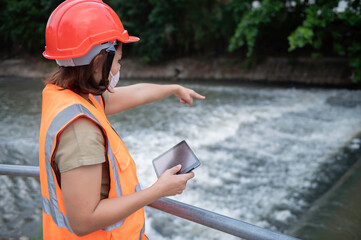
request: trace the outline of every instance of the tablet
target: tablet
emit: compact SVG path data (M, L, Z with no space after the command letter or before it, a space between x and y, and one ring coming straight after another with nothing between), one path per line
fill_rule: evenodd
M179 143L153 160L153 164L156 174L158 178L163 172L181 163L182 167L178 174L182 174L187 173L191 171L200 165L200 162L187 143L184 140Z

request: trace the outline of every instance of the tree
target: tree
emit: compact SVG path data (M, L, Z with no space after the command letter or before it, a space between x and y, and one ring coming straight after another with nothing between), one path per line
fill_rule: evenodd
M108 4L118 13L125 27L132 34L140 37L141 41L137 43L126 45L129 51L148 62L154 62L169 59L173 57L195 56L199 55L211 57L229 53L235 56L245 56L249 58L260 55L281 55L292 54L297 56L306 54L313 57L324 56L340 56L348 59L350 67L353 71L352 78L355 82L361 80L361 5L360 0L265 0L259 1L247 0L103 0ZM53 10L60 4L63 0L2 0L0 4L0 43L2 53L10 54L26 52L33 53L39 53L43 50L45 43L44 35L47 20Z
M304 1L298 0L292 1L270 0L265 0L261 2L255 1L252 7L246 6L249 8L248 12L239 18L239 22L234 34L230 40L229 50L232 51L242 47L247 46L247 56L249 57L253 55L256 48L263 45L267 42L272 42L283 41L284 32L288 34L288 51L291 52L300 49L311 50L311 56L334 55L346 57L349 61L349 65L353 71L352 78L354 82L360 81L361 77L361 7L360 0L332 0ZM273 32L273 36L265 35L267 31ZM293 30L289 31L285 25L291 26ZM255 2L260 3L255 6Z
M15 54L23 51L32 53L41 51L45 45L45 28L47 20L51 13L62 1L60 0L4 0L1 4L2 10L0 14L0 42L3 53L11 53L10 50Z

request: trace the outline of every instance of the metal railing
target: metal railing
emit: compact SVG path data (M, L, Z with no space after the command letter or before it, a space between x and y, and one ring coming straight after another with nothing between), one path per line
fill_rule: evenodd
M203 209L167 198L162 198L149 205L149 207L177 216L220 231L242 238L249 240L297 240L296 238L262 228L248 223L225 216ZM39 167L35 166L7 165L0 163L0 175L32 177L39 177Z

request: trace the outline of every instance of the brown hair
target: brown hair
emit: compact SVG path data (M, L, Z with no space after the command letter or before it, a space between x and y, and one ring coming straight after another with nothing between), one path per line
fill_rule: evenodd
M50 77L42 80L46 84L50 83L58 86L62 88L71 90L76 93L87 94L92 93L90 94L98 95L102 94L106 90L108 90L108 83L109 83L107 78L108 74L106 70L106 65L107 53L104 49L87 65L82 66L66 67L60 66L57 72ZM102 77L101 81L105 87L101 88L94 78L93 75L94 70L101 65Z

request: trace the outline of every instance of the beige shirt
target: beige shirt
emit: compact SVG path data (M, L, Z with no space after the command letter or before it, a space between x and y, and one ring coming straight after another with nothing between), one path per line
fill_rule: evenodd
M110 181L109 176L108 165L106 160L105 143L104 137L100 128L94 123L88 119L84 118L79 118L67 126L63 132L61 133L56 154L54 158L54 166L60 185L60 173L61 173L83 166L98 164L102 164L101 199L107 198L110 186ZM108 98L108 94L103 94L104 101L107 102Z

